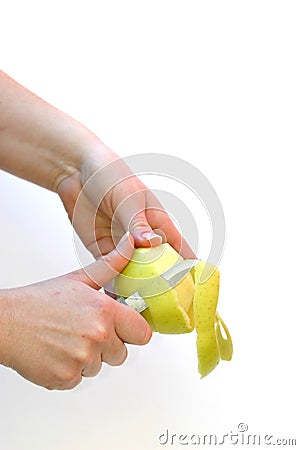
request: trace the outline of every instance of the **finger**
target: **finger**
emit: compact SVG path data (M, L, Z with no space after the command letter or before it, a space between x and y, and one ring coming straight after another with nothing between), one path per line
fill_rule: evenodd
M63 390L70 390L74 388L78 385L79 385L82 380L82 375L81 373L77 373L79 374L71 380L70 381L56 382L51 385L48 389Z
M155 246L160 245L163 241L162 237L152 230L150 226L147 221L145 211L141 211L135 215L131 223L129 228L132 235L134 239L136 247L144 247Z
M73 272L69 275L78 280L83 282L96 290L105 285L114 278L122 271L129 261L133 253L134 245L132 235L131 237L128 231L122 238L115 249L95 262L87 266L83 269Z
M184 259L193 259L197 257L186 240L185 240L181 234L170 219L165 221L161 227L162 232L166 234L168 242Z
M94 356L91 362L88 364L83 368L81 373L83 377L93 377L97 375L100 371L102 367L102 360L100 352L98 350L98 345L94 344L95 349Z
M111 340L110 341L109 345L106 346L102 352L102 360L108 364L112 366L117 366L123 364L127 357L128 352L126 347L122 341L116 336L116 338Z
M146 247L158 245L162 243L162 238L155 233L148 222L145 211L146 205L152 207L147 200L148 193L148 189L134 177L126 181L127 186L125 184L124 189L127 187L129 194L117 205L115 212L115 216L120 224L121 223L124 229L129 229L134 239L136 247ZM157 202L153 195L153 197L156 206Z
M177 228L166 211L162 208L151 208L146 211L146 216L148 221L155 230L164 237L164 242L168 242L183 258L195 258L196 256L187 242Z
M114 307L114 321L115 331L117 335L122 341L130 344L143 345L147 344L151 338L152 334L151 328L144 318L137 312L125 305L115 302Z
M170 217L154 194L146 188L126 198L123 205L120 206L119 216L128 221L130 220L129 229L134 238L136 247L143 247L156 246L164 242L168 242L179 253L185 258L195 258L195 254L174 224Z

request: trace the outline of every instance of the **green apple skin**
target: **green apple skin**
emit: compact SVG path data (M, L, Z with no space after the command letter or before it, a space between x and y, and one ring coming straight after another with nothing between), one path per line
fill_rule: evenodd
M114 285L114 290L116 294L125 298L138 291L145 301L148 307L142 314L149 323L153 330L162 333L171 334L186 333L193 330L192 306L194 291L194 284L192 275L188 274L171 290L167 284L162 278L157 277L184 259L168 244L163 244L157 247L135 249L131 260L122 272L116 279Z

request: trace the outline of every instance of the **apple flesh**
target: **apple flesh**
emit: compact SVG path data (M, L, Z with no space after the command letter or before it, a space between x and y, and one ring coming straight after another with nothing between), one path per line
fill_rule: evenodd
M198 370L202 378L208 375L218 364L221 359L230 360L232 356L232 341L227 328L217 311L219 292L220 274L217 268L210 266L210 276L203 281L202 276L209 265L201 260L172 290L160 275L184 259L168 244L162 244L161 246L149 248L139 248L134 251L132 259L119 276L115 279L114 290L117 295L126 298L138 291L145 301L148 307L142 314L154 331L170 334L175 334L191 332L195 325L197 336Z
M167 243L156 247L135 249L131 260L122 272L116 279L114 285L114 290L117 295L125 298L138 291L145 301L148 307L142 314L149 323L154 331L169 334L187 333L193 331L193 308L194 286L193 277L188 273L174 288L170 289L167 283L158 276L184 259Z

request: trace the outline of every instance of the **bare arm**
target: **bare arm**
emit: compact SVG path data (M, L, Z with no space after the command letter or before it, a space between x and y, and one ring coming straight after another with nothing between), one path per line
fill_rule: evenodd
M60 389L71 388L80 382L82 375L93 376L100 370L102 360L112 364L122 363L126 356L125 342L140 344L148 342L152 331L142 316L119 304L97 289L111 280L124 268L131 256L133 246L158 245L162 239L151 231L159 228L165 235L169 243L185 257L194 256L189 247L184 241L166 212L147 188L129 169L119 157L102 143L100 139L84 126L39 98L0 71L0 168L56 192L60 196L69 217L83 242L96 258L102 256L92 267L99 280L97 287L83 270L34 285L0 291L0 363L12 367L26 378L45 387ZM116 182L99 206L98 200L103 194L111 173L106 171L106 176L93 176L116 160L118 169L113 168L113 177ZM90 179L94 180L86 189L82 189ZM123 241L119 239L129 230L132 237L126 234ZM79 213L73 213L77 204ZM119 251L114 249L118 243Z
M97 257L112 250L122 235L129 229L137 246L159 245L163 239L151 231L158 228L171 245L185 257L193 257L193 253L176 228L164 209L138 177L133 174L122 160L88 129L72 118L42 100L2 72L0 72L0 168L58 193L75 228L87 248ZM111 171L116 182L99 209L98 201L104 193L110 175L96 177L93 175L106 166L118 160L118 168ZM93 177L93 181L80 198L80 213L74 220L74 208L83 187ZM114 215L117 219L114 230L112 230L112 222Z
M0 70L0 168L6 171L54 191L56 191L60 183L80 169L84 160L94 154L100 165L104 165L118 158L115 154L102 143L92 132L75 120L52 106L19 84Z

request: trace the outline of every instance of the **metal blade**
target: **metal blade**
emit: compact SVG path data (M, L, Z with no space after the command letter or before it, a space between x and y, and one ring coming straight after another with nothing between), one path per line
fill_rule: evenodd
M136 311L140 313L147 309L148 307L143 299L138 292L136 292L131 295L125 299L122 297L117 297L117 301L128 306Z
M177 264L172 267L162 274L161 277L167 282L170 287L171 288L175 287L190 271L200 260L196 259L186 259L188 260L184 260Z
M182 261L169 269L161 275L157 276L162 278L167 283L170 288L174 288L190 271L199 261L198 259L188 259ZM117 297L117 301L128 306L133 309L140 313L147 309L148 307L143 297L137 291L125 299L126 298L121 297ZM155 295L155 293L152 294Z

